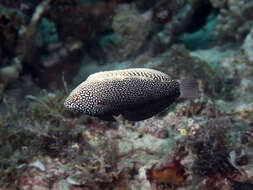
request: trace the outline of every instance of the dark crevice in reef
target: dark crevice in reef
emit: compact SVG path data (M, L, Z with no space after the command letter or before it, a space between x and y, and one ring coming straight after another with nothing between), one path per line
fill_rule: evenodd
M209 2L205 2L207 3L203 3L199 4L194 13L191 19L191 21L189 21L188 27L187 27L185 32L190 33L196 32L197 31L203 27L206 24L208 16L215 10L213 8Z

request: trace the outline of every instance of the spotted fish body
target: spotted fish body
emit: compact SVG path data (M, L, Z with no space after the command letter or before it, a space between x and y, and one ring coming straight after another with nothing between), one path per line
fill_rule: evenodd
M99 117L105 120L114 121L113 117L122 114L124 118L133 121L137 121L147 119L160 112L174 102L181 94L180 81L171 79L167 74L151 69L140 68L136 69L130 69L111 71L101 72L90 75L86 80L75 88L70 94L65 101L64 104L66 108L89 115Z

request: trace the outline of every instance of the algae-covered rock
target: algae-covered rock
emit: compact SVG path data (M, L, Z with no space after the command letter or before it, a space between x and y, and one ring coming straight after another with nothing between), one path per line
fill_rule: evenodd
M159 70L161 70L175 78L194 78L194 79L202 81L205 91L211 93L209 94L214 94L215 88L218 83L220 83L220 79L219 70L216 68L211 66L209 63L197 56L192 56L188 50L183 46L179 45L174 45L170 50L166 52L161 55L157 56L156 61L153 61L150 66L151 66Z

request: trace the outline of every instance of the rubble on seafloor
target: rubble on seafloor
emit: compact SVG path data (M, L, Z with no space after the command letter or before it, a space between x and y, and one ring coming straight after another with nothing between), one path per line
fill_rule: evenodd
M8 145L9 150L5 147L1 147L1 158L11 156L12 160L1 160L1 165L8 168L10 172L6 177L5 173L1 173L2 177L1 185L10 188L18 186L23 189L37 188L41 189L59 189L63 188L72 189L121 189L207 189L212 188L231 189L235 183L252 183L252 128L241 120L227 115L220 107L215 105L212 101L203 98L198 100L183 103L176 105L173 112L169 112L166 116L156 116L143 122L131 123L119 119L117 123L102 122L92 118L81 120L76 115L74 120L66 116L62 118L65 113L52 113L48 115L47 122L26 124L26 126L16 126L16 133L1 131L8 135L1 144ZM24 152L19 152L19 146L21 146ZM5 130L5 122L0 130ZM26 135L19 136L25 131ZM8 151L15 151L8 155Z
M244 80L250 80L251 64L242 52L222 55L218 74L219 82L221 77L235 78L235 73L239 80L232 84L225 82L221 84L221 88L229 88L228 95L224 97L220 96L224 91L211 88L201 88L199 99L178 102L159 115L144 121L134 123L126 121L121 118L117 118L117 122L113 123L101 121L95 118L68 113L63 107L62 103L68 90L64 92L52 93L45 92L40 96L27 95L25 104L17 111L10 111L7 118L1 118L1 133L2 137L1 146L2 167L1 172L2 180L0 184L7 188L20 187L24 189L34 188L51 189L151 189L231 189L238 187L248 186L252 183L252 144L252 117L248 108L251 97L252 88L248 88ZM183 76L187 72L191 77L191 64L200 62L200 72L212 71L207 62L198 57L189 54L188 50L179 51L175 48L159 57L150 59L147 65L167 72L172 75L177 71L179 76ZM165 63L173 60L173 56L176 61L188 60L189 68L177 65L166 67ZM216 79L207 79L203 73L198 79L200 84L211 85ZM12 122L12 118L16 118L17 122ZM212 96L207 97L206 92ZM9 102L7 96L5 102ZM246 107L242 107L244 101Z

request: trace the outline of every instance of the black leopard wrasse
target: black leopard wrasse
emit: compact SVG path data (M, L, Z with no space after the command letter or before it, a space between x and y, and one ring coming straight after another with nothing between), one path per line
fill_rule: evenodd
M166 74L153 69L141 68L137 68L135 69L127 69L111 71L99 72L91 75L83 82L76 87L70 94L64 102L64 106L68 109L83 113L91 116L95 116L108 121L114 121L114 116L122 115L126 119L132 121L138 121L150 118L162 111L180 97L183 98L193 98L197 96L197 83L193 80L175 80Z

